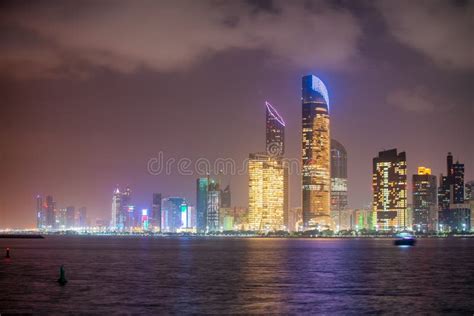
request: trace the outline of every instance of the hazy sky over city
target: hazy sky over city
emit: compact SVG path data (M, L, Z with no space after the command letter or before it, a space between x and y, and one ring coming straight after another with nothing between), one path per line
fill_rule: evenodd
M109 219L114 185L131 185L134 203L139 207L149 207L152 192L160 192L165 196L182 196L195 203L195 175L179 175L175 166L169 174L149 175L146 162L163 152L164 160L188 158L194 163L199 159L233 158L240 167L250 152L265 151L265 101L272 103L286 121L286 157L300 160L301 151L301 76L314 73L324 81L329 90L332 136L343 144L348 151L349 205L355 208L371 203L371 177L372 159L380 150L394 148L407 152L409 179L419 164L431 167L436 175L445 171L445 158L448 151L465 164L466 180L474 180L474 150L472 146L474 131L474 40L474 3L469 1L195 1L4 1L0 5L0 169L2 177L0 193L0 227L32 227L36 224L34 196L52 194L59 206L86 206L93 224L97 218ZM222 175L222 183L231 185L233 206L247 206L248 177ZM300 176L290 177L290 206L300 206Z

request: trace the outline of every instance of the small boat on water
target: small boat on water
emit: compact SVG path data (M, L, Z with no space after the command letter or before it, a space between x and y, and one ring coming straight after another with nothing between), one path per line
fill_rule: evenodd
M416 244L416 240L414 236L407 232L403 232L397 235L397 239L394 241L394 245L399 246L413 246Z

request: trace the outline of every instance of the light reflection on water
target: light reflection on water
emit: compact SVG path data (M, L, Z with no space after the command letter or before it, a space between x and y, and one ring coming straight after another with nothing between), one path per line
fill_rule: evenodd
M419 240L417 246L404 248L393 246L393 239L303 239L169 238L117 237L49 237L43 240L0 240L1 249L11 247L11 259L1 259L0 270L0 312L67 313L192 313L259 313L302 314L315 313L338 314L383 313L461 313L472 314L474 307L471 296L474 291L474 239L433 239ZM68 284L61 288L56 282L60 264L65 266Z

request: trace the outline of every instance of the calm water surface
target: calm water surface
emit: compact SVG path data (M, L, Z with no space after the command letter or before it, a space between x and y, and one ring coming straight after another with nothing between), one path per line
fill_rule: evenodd
M144 314L274 313L285 314L355 314L378 313L403 314L409 313L474 315L474 239L424 239L412 248L394 247L391 240L377 239L273 239L201 238L81 237L48 237L42 240L16 240L0 239L2 251L7 246L11 248L11 259L0 259L0 313L29 313L52 314L68 313L95 314L109 313ZM64 264L69 283L63 288L56 283L60 264Z

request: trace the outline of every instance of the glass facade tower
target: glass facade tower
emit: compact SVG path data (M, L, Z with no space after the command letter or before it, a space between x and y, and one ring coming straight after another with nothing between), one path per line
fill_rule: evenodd
M323 82L314 75L309 75L302 78L302 200L303 224L305 229L318 229L334 228L330 215L331 168L330 149L330 128L329 101L327 89Z
M331 216L337 226L341 227L341 216L348 204L348 193L347 170L347 154L346 150L342 144L332 138L331 143Z
M284 149L285 151L284 142L284 135L285 123L274 107L269 103L265 101L266 109L266 151L269 156L276 157L280 157L284 155Z

